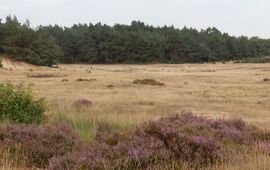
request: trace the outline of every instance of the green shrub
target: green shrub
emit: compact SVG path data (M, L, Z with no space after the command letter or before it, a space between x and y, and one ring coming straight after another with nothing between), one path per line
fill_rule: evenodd
M6 119L12 122L19 123L23 123L27 124L34 123L40 123L44 121L46 117L44 113L46 109L46 104L45 99L41 98L37 100L34 100L33 97L32 91L30 86L26 87L22 84L18 86L14 86L12 83L8 82L9 83L4 83L0 84L0 116L2 119Z

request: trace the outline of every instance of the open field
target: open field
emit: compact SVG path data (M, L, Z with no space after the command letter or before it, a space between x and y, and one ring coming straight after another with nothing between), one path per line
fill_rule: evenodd
M158 120L158 118L163 117L184 111L191 111L196 114L214 118L241 118L261 128L270 129L270 80L270 64L232 64L234 63L166 65L165 64L147 65L61 65L57 68L38 67L21 63L14 63L8 60L3 60L4 69L0 69L0 82L11 81L16 84L24 83L31 84L36 97L46 97L48 104L49 123L58 122L66 122L79 132L83 140L90 143L94 138L97 132L98 126L104 124L109 125L111 129L121 130L127 131L149 120ZM226 163L213 168L214 169L241 169L245 166L248 169L268 169L270 166L268 157L254 151L253 153L240 163ZM81 99L86 99L90 101L90 105L86 107L81 108L76 107L76 102ZM153 79L146 82L151 84L140 84L145 82L144 79Z
M25 69L1 70L0 81L3 82L9 80L15 83L19 83L24 82L33 84L34 93L39 97L46 97L51 106L49 112L66 112L66 110L72 111L73 103L79 99L89 99L94 103L87 110L89 118L94 115L112 119L130 124L136 124L162 116L185 110L213 117L240 117L250 122L257 124L262 127L270 128L270 81L263 81L264 78L270 78L270 64L264 64L186 64L184 65L61 65L57 68L36 67ZM132 84L135 79L154 79L165 84L164 86L157 86L137 84ZM49 77L42 78L28 77L35 74L49 74ZM91 81L77 81L78 78L88 79Z

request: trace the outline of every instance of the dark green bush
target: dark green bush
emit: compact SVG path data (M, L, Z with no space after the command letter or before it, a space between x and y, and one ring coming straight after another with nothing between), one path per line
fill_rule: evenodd
M43 122L46 118L45 114L44 113L46 109L46 104L45 99L41 98L37 100L34 100L31 88L30 86L27 87L22 84L18 86L13 85L12 83L8 82L9 83L4 83L0 84L0 116L2 119L6 119L12 122L19 123L23 123L27 124L34 123L39 123Z

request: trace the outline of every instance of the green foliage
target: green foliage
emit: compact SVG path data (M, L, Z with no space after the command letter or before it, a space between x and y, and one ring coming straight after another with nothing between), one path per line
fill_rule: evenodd
M42 98L37 100L34 100L30 86L28 87L23 86L22 84L18 86L15 86L11 83L3 83L1 84L0 85L0 115L2 119L7 119L10 121L17 123L23 123L27 124L34 123L41 123L47 118L45 117L44 113L46 109L46 104L45 99Z
M61 48L56 44L53 37L34 30L30 28L30 23L28 19L25 24L19 23L16 17L7 16L6 19L6 23L0 23L0 53L5 53L11 56L13 59L27 62L32 64L39 65L44 65L51 66L59 61L62 54Z
M235 63L270 63L270 57L255 57L253 58L247 58L240 60L235 61Z
M209 28L201 31L191 28L176 29L173 27L155 27L147 25L141 22L133 21L130 26L117 24L112 26L103 25L99 23L95 25L88 25L84 24L74 25L70 28L63 28L56 26L40 27L38 32L45 32L55 38L57 42L64 52L64 55L61 61L67 63L105 63L109 64L114 63L195 63L206 62L225 61L243 59L250 57L265 56L270 55L270 40L261 39L256 37L249 38L244 36L238 37L231 36L226 33L221 32L215 28Z
M261 56L270 56L270 40L254 37L250 38L243 36L239 37L231 36L226 33L222 33L215 27L199 31L192 28L177 29L172 26L154 27L150 25L146 25L142 22L138 21L134 21L129 25L123 25L117 24L113 26L104 25L100 23L94 24L78 24L71 27L49 26L41 26L35 29L31 29L29 19L23 24L19 23L16 17L7 16L6 23L0 23L0 53L8 53L13 59L25 61L34 64L51 66L57 62L68 63L102 63L106 64L119 63L193 63L223 61L235 60L239 60Z

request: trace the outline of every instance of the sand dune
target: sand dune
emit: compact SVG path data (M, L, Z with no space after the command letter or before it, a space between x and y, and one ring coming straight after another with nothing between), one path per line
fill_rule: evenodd
M0 55L2 65L4 69L21 70L27 70L35 68L36 66L29 64L24 62L14 61L8 58L8 56L4 55Z

